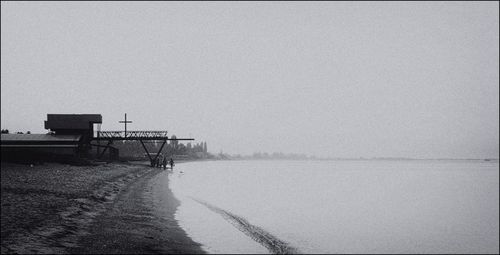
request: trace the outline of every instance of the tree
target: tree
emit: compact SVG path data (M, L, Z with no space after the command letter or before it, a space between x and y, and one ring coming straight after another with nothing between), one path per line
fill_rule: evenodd
M9 130L7 129L2 129L1 132L3 134L9 134Z
M172 139L170 143L175 151L176 148L177 150L178 145L178 141L176 139L178 138L174 135L172 135L170 139Z
M182 144L179 144L177 152L178 152L178 154L182 155L186 155L187 153L187 148L184 144L180 143Z

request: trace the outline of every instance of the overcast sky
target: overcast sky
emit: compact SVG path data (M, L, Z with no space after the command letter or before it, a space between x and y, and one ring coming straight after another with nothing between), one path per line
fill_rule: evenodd
M313 154L317 156L348 157L371 157L472 158L499 157L499 2L174 2L1 2L1 127L14 131L45 133L43 124L47 113L100 113L103 117L102 130L121 130L124 126L118 123L126 112L132 122L128 130L165 130L180 137L193 136L198 142L206 140L210 152L251 154L258 151Z

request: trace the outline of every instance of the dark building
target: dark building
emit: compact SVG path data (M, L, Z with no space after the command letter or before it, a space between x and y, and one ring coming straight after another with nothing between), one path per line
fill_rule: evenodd
M45 123L45 128L51 131L49 134L1 134L1 144L2 160L22 161L27 160L44 161L70 158L87 157L91 148L90 141L92 140L94 129L94 124L98 124L102 123L102 116L99 114L48 114Z
M62 159L67 160L73 158L79 154L80 135L64 135L42 134L1 134L1 157L2 161L26 162L61 161Z
M99 114L47 114L47 119L45 122L45 129L49 129L57 135L81 135L80 141L79 152L85 154L90 150L90 142L92 139L94 131L94 124L102 124L102 116Z

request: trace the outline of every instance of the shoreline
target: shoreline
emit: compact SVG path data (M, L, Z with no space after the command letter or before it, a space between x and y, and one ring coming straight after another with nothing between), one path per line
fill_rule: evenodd
M114 163L96 166L74 166L52 163L33 167L2 162L1 173L1 206L2 212L1 253L205 253L199 244L190 239L174 218L175 212L179 203L168 187L168 183L154 184L155 179L164 170L136 163ZM162 187L163 204L166 214L158 215L154 209L158 201L154 199L157 186Z

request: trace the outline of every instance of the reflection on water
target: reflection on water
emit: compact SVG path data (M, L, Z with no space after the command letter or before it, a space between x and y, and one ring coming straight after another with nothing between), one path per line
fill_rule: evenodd
M181 225L194 240L203 244L206 250L213 253L268 253L272 251L255 241L219 214L196 202L192 198L205 202L240 218L305 253L499 253L499 161L381 161L221 161L188 163L180 165L171 177L170 186L176 196L181 202L176 215Z

